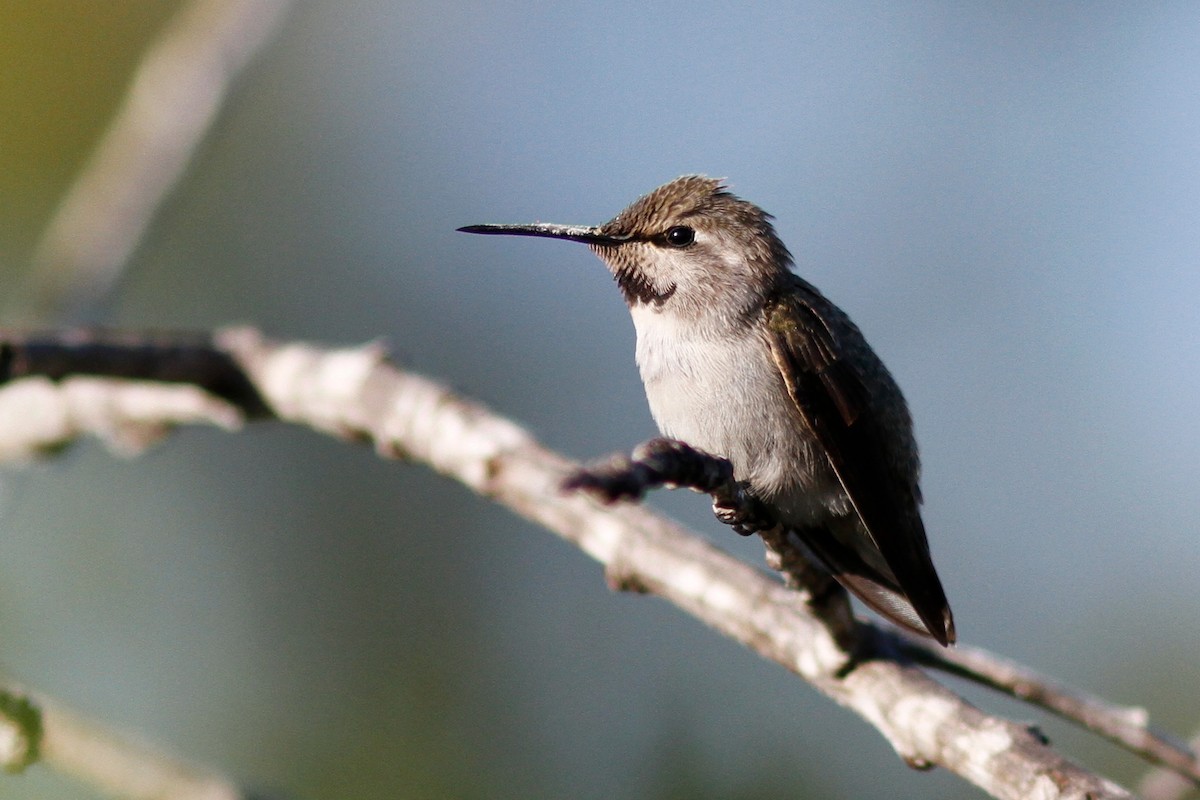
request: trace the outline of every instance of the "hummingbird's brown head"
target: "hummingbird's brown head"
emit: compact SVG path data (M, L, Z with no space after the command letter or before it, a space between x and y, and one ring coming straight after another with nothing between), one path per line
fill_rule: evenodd
M787 271L793 262L789 251L776 234L769 213L729 192L720 180L688 174L663 185L640 198L598 229L606 237L620 244L597 241L590 246L608 264L631 306L637 302L664 305L678 294L677 306L721 307L726 299L748 299L766 289L780 273Z

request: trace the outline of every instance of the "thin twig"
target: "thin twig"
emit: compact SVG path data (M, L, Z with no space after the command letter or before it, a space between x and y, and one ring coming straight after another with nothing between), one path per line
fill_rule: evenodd
M1138 786L1138 794L1145 800L1182 800L1187 797L1197 795L1197 786L1194 780L1190 781L1171 769L1163 766L1159 766L1151 770L1143 777ZM1200 753L1200 732L1192 737L1189 743L1194 752Z
M1115 705L1103 699L1061 683L1028 667L979 648L963 646L948 650L931 646L915 638L895 633L890 635L895 647L918 663L989 687L1054 713L1100 735L1149 761L1166 767L1200 785L1200 755L1188 744L1149 729L1149 714L1144 708Z
M5 316L28 323L72 319L107 294L118 277L162 201L183 172L193 152L212 123L234 79L277 29L291 0L193 0L181 8L143 58L122 105L90 159L65 196L36 249L29 284L13 295Z

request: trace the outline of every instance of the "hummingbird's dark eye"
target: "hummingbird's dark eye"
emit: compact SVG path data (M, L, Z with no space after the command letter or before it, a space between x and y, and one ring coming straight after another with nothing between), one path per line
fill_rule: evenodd
M693 228L686 226L673 226L667 230L664 235L664 239L666 243L673 247L681 248L692 244L695 240L695 232Z

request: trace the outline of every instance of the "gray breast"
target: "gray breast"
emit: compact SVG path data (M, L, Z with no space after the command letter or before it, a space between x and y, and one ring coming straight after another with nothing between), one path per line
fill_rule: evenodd
M776 505L786 521L799 525L809 525L832 514L845 513L847 500L823 452L812 438L788 394L763 338L751 328L739 332L719 333L647 308L634 306L632 313L638 336L637 359L652 414L662 433L732 461L738 479L747 481L762 498Z

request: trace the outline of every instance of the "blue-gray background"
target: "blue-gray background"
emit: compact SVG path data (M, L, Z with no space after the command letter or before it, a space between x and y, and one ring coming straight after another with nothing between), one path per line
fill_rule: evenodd
M1200 375L1200 12L1194 4L710 3L424 4L369 1L299 4L278 38L242 79L99 319L118 326L201 329L246 320L274 335L348 344L384 337L401 359L524 422L550 446L583 458L626 447L653 432L632 359L632 326L605 270L582 246L461 236L454 227L484 221L603 222L641 192L686 171L727 177L734 190L772 212L803 273L854 316L907 391L923 445L927 525L962 636L1122 702L1145 704L1156 721L1183 734L1200 723L1196 662L1200 649ZM568 546L446 480L301 430L262 425L239 435L189 429L136 461L115 460L93 443L6 479L0 522L0 668L89 713L252 781L306 798L976 797L951 775L910 773L871 729L789 676L654 599L610 594L596 565ZM175 7L171 2L7 4L0 14L0 275L19 282L39 231L113 110L138 56ZM1138 762L1029 710L975 691L986 708L1043 724L1068 753L1128 783L1141 774ZM656 502L757 564L762 553L716 526L699 497L656 497ZM88 798L94 794L40 768L2 781L4 796Z

